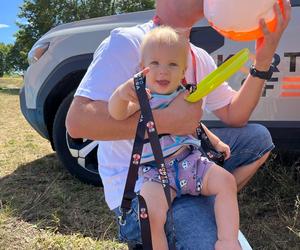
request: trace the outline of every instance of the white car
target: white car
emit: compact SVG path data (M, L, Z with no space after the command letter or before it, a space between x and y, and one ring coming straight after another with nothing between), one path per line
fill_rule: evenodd
M92 141L83 139L73 140L66 135L65 122L66 114L73 97L74 92L80 82L92 60L93 53L104 38L108 36L111 30L117 27L130 26L145 22L153 17L154 11L139 12L91 19L61 25L52 29L36 42L28 56L30 65L25 74L23 87L20 93L21 108L25 117L35 130L50 141L52 146L67 169L82 181L96 185L102 184L98 174L96 153L97 143ZM300 146L300 0L291 0L292 8L292 19L282 39L274 57L274 63L276 69L271 80L267 81L259 104L251 117L251 121L263 124L269 128L277 148L299 150ZM191 42L208 51L219 65L227 58L241 49L246 47L254 52L254 42L240 43L225 39L209 26L205 19L194 26L191 33ZM248 61L247 68L234 75L229 81L231 86L235 89L239 89L251 65L251 61ZM211 127L224 126L211 114L205 114L206 124Z

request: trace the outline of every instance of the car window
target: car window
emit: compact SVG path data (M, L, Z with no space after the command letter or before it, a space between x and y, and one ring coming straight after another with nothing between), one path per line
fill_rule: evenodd
M291 1L291 6L300 6L300 0L291 0L290 3Z
M191 31L190 38L191 44L192 42L195 46L200 47L207 51L209 53L211 53L220 48L224 45L224 37L221 35L211 27L210 26L206 26L204 27L193 27Z

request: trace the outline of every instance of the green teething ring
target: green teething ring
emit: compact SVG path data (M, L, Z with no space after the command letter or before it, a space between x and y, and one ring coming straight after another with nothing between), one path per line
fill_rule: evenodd
M249 49L245 48L240 51L226 61L216 69L209 74L200 81L197 85L197 89L186 98L186 100L190 102L194 102L198 101L202 98L207 95L238 71L244 64L249 58Z

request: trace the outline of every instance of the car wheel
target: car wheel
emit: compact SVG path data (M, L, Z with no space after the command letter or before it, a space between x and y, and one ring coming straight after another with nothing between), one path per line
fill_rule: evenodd
M72 92L64 99L59 107L55 116L53 127L53 141L56 152L60 160L72 175L76 177L81 181L85 183L90 184L97 186L103 186L98 172L97 151L98 145L96 141L89 140L83 139L74 139L70 137L66 131L65 122L66 115L73 98L74 93Z

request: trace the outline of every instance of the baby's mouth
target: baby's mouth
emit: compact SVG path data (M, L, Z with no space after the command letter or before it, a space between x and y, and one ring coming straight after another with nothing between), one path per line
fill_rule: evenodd
M159 86L167 86L169 83L169 81L167 80L158 80L156 81Z

